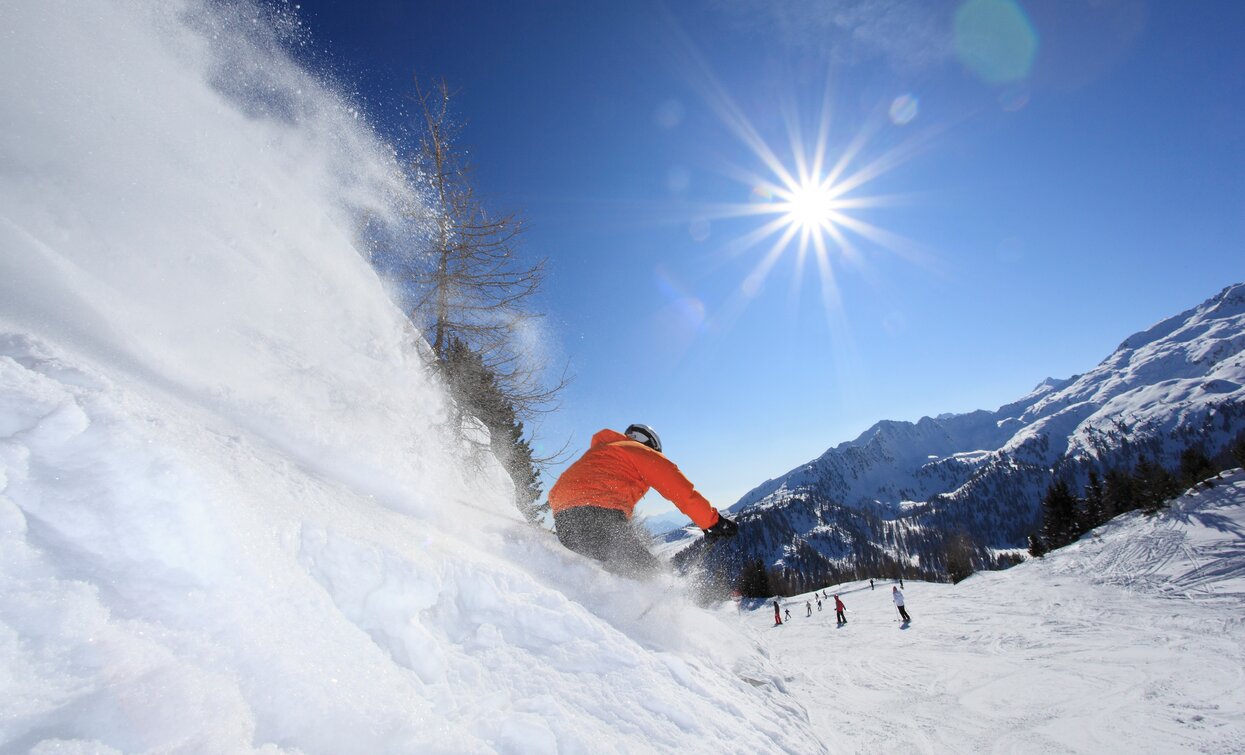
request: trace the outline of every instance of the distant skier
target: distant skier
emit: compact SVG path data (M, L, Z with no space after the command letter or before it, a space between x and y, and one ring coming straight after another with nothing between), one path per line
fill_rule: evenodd
M875 580L871 579L869 580L871 592L873 589L874 591L874 581Z
M847 620L845 616L845 606L837 594L834 596L837 624L846 624Z
M899 587L893 586L892 589L892 596L895 604L904 622L910 622L911 620L905 608L903 593L900 591Z
M817 610L820 612L822 609L822 600L819 596L817 599Z
M609 571L636 578L648 576L662 569L661 563L649 550L630 523L635 504L652 488L672 502L703 530L706 540L737 535L738 526L718 512L694 487L673 462L665 457L657 434L645 425L633 424L622 434L606 428L593 436L590 448L563 473L550 490L548 498L558 539L567 548L602 562Z
M790 621L790 612L789 608L784 607L784 612L786 620Z
M781 625L783 622L780 616L780 607L779 603L776 599L773 604L774 608L775 626Z
M806 605L807 611L806 617L810 617L812 613L812 606L811 601L806 601Z

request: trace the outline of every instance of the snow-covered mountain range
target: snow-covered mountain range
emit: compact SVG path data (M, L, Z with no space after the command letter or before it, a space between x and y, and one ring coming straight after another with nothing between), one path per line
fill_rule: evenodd
M1230 286L1201 304L1131 336L1092 371L1063 380L1046 379L1025 397L997 409L921 418L918 422L881 421L853 440L832 447L821 456L753 489L729 509L746 525L740 547L744 558L759 558L770 565L798 568L879 561L887 556L913 559L949 533L966 533L980 543L998 549L1022 547L1037 525L1040 499L1057 474L1081 483L1089 469L1131 464L1143 455L1171 466L1184 448L1197 443L1212 457L1245 429L1245 283Z

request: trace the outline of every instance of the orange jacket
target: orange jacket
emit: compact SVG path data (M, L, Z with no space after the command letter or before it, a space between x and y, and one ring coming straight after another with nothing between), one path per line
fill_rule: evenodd
M548 499L553 513L574 507L587 505L622 510L629 519L637 502L652 488L672 502L700 528L707 529L718 522L719 514L672 462L660 453L613 430L606 429L594 434L589 450L565 470L549 492Z

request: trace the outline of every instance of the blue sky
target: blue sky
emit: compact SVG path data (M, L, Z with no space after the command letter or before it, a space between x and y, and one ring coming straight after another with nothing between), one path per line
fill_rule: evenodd
M410 138L409 83L413 73L445 77L455 88L480 191L496 209L521 209L529 221L524 253L548 258L550 274L541 301L552 362L568 362L575 381L540 428L542 444L582 450L595 430L645 421L661 432L668 453L719 508L883 419L916 420L925 415L995 408L1024 394L1047 376L1064 377L1091 369L1127 336L1245 279L1245 142L1245 4L1234 2L911 0L770 3L718 0L671 2L389 2L302 0L300 14L312 33L318 61L363 102L378 129L400 143ZM811 199L810 236L801 260L799 235L775 249L785 226L751 247L743 241ZM780 193L782 171L798 177L796 151L831 191ZM824 154L820 171L812 168L819 142ZM669 508L653 500L644 509L658 514Z

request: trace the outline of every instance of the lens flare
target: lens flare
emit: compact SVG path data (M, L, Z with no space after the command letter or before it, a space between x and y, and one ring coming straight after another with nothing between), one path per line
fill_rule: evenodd
M1027 87L1019 84L1012 84L1002 90L998 96L998 101L1001 108L1010 112L1015 112L1021 110L1028 104L1030 97L1030 92Z
M691 238L698 243L703 242L709 238L712 227L710 221L702 218L696 218L689 225L688 231Z
M669 99L662 103L657 109L654 115L654 120L661 128L669 130L678 127L684 119L685 115L685 109L680 101L673 99Z
M766 186L754 186L751 190L749 197L750 201L767 203L774 201L774 194Z
M1025 13L1013 0L968 0L955 12L954 31L956 52L961 62L982 80L991 84L1002 84L1025 79L1031 72L1038 46L1038 36Z
M896 98L892 103L889 110L890 120L897 125L906 125L914 120L918 114L919 104L917 97L911 94L904 94Z

